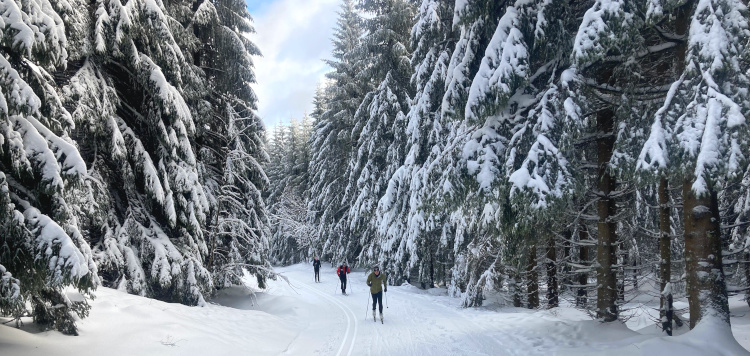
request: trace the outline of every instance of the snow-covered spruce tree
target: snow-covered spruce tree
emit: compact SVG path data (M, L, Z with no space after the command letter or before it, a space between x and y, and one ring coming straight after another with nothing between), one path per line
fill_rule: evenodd
M506 272L501 251L503 235L511 236L512 232L496 228L512 218L512 211L507 211L506 220L498 219L496 225L487 224L491 218L484 214L487 208L506 211L500 208L508 202L503 199L488 205L483 197L487 193L474 176L477 160L464 150L470 146L475 134L481 131L481 120L465 118L469 93L478 72L486 50L497 29L500 19L505 13L508 3L477 1L455 3L453 26L460 33L448 66L445 91L441 109L441 117L446 127L450 128L443 155L433 165L433 171L442 170L442 174L435 176L438 195L432 201L444 201L450 209L449 227L455 231L454 253L455 265L451 278L450 288L453 294L462 296L465 306L480 305L487 291L502 289ZM490 146L494 143L484 142Z
M658 27L651 27L647 17L646 3L602 0L594 2L586 11L577 32L572 53L574 67L566 73L571 90L571 104L580 106L579 112L591 112L591 116L582 116L575 120L577 135L576 143L586 155L597 161L588 163L580 159L583 174L578 177L581 186L594 186L582 197L585 202L595 202L597 220L597 317L605 321L615 321L619 315L618 300L624 297L624 266L631 257L630 250L634 251L634 235L625 230L635 226L625 221L637 213L636 205L638 201L626 195L633 192L633 168L639 142L643 142L642 120L654 112L653 103L665 94L664 87L669 81L669 74L659 70L669 66L669 53L674 51L677 42L667 37L659 36ZM586 171L586 167L596 167L597 172ZM586 215L593 213L580 212Z
M225 135L228 143L219 154L225 159L221 180L206 185L211 193L210 197L215 200L215 212L208 226L210 256L208 262L208 268L212 273L214 285L218 288L242 284L243 270L255 275L260 286L264 286L266 277L270 275L270 263L267 258L269 250L269 224L264 202L261 196L261 189L269 183L260 164L266 160L264 147L259 137L263 132L260 121L249 107L245 108L250 117L240 117L229 104L226 110L228 124Z
M672 85L661 109L656 113L648 139L643 148L638 164L641 169L662 171L673 176L671 180L682 183L684 212L687 291L690 308L690 327L694 327L701 320L716 319L728 325L729 321L726 286L723 273L721 232L719 227L720 217L717 193L722 187L723 181L744 174L748 141L746 118L750 109L750 103L744 93L748 87L747 56L748 21L746 15L747 8L742 2L726 0L688 2L691 16L685 18L687 39L683 71ZM676 7L675 14L682 9Z
M682 249L682 221L679 200L680 194L671 190L667 175L648 175L637 169L636 161L648 136L647 129L667 96L669 87L683 73L687 26L691 6L690 2L655 2L635 3L640 6L633 17L632 28L638 31L640 47L621 55L606 56L604 62L616 63L615 72L622 72L616 86L611 86L604 91L616 95L620 106L616 114L625 119L631 129L617 131L617 152L613 157L614 164L622 169L617 173L621 183L630 180L619 191L633 191L632 198L621 199L618 215L626 218L621 220L618 233L624 238L617 254L621 271L618 280L618 298L622 299L627 284L632 284L633 290L637 291L640 280L640 271L650 265L659 267L659 289L664 290L671 281L672 292L678 294L684 292ZM658 239L658 256L650 247ZM624 268L631 268L633 273L625 272ZM667 295L662 295L662 306ZM618 53L610 48L610 52Z
M441 245L446 245L450 249L446 258L451 272L450 276L446 276L446 280L450 280L449 287L453 295L463 295L469 300L481 302L482 288L475 288L477 281L483 280L481 270L495 270L494 268L486 269L489 264L494 264L495 258L490 249L475 247L467 248L480 234L476 230L483 206L470 193L476 191L473 179L465 179L466 160L460 151L475 128L473 124L463 121L465 107L471 82L477 71L482 58L482 54L494 31L503 5L494 2L476 1L456 3L453 7L453 16L452 27L443 27L442 31L455 31L455 44L446 44L452 47L445 75L439 114L435 119L445 132L435 157L426 167L427 181L423 188L429 208L424 210L428 214L439 214L444 211L448 216L447 223L441 227ZM420 99L416 96L414 105L418 105ZM419 48L419 42L414 45Z
M395 253L383 254L381 262L403 272L410 282L425 287L431 287L436 283L445 283L446 272L451 266L448 262L447 255L451 248L448 241L452 240L449 228L445 230L448 214L447 210L433 207L427 200L434 187L428 180L433 161L441 154L449 128L444 127L440 115L448 64L455 42L455 33L452 29L453 11L453 1L424 0L419 8L417 20L411 32L411 41L414 51L410 61L414 69L410 84L417 90L409 112L406 116L407 154L402 164L389 179L388 188L378 204L379 236L386 236L398 247Z
M401 0L375 1L364 0L359 2L359 8L373 16L365 21L369 33L363 40L360 48L369 62L357 75L358 79L369 78L378 85L366 95L355 113L355 130L361 129L357 138L356 151L349 165L347 186L344 199L352 202L349 212L349 225L355 244L348 246L345 256L333 256L357 261L362 264L376 263L384 259L385 255L394 253L398 246L394 246L395 241L386 237L381 241L377 239L376 216L377 202L385 192L389 179L404 160L406 148L406 117L412 92L410 86L411 68L409 64L409 33L413 25L414 9L409 2ZM403 271L388 271L395 276L403 275Z
M532 266L545 267L547 282L547 303L550 308L558 305L557 259L559 239L568 222L563 214L575 193L568 158L571 151L571 131L567 121L577 113L567 112L565 102L566 95L560 76L570 65L568 55L574 34L570 30L576 22L576 10L563 1L546 1L533 7L523 6L517 8L517 14L507 13L501 20L501 26L509 26L508 22L516 22L497 34L505 37L504 42L497 42L494 36L491 44L493 52L488 50L470 94L475 99L467 108L467 116L474 115L497 104L491 97L503 98L503 92L520 81L522 85L509 100L509 106L516 112L506 116L506 122L496 121L502 117L490 117L485 122L485 127L496 127L498 134L508 138L503 157L503 179L509 187L510 203L515 213L515 227L524 233L523 247L531 254L535 254L534 248L541 249L536 253L538 262L531 258L526 263L531 274L526 277L533 292L528 296L531 307L538 298L533 290L538 283L535 272L531 271Z
M271 133L266 136L269 157L269 161L263 166L269 180L269 184L263 192L263 197L266 202L273 200L278 201L282 198L283 194L284 184L287 180L286 173L283 163L286 153L286 148L288 133L287 128L283 125L276 125ZM279 263L283 264L289 254L296 255L298 249L294 246L287 246L288 241L274 238L272 232L270 243L270 251L272 263ZM273 204L271 204L269 213L273 214ZM277 226L276 231L279 231Z
M239 284L244 268L257 277L260 285L264 284L270 266L266 259L268 248L268 224L265 207L260 192L269 183L261 166L267 159L263 140L264 132L261 121L255 113L257 99L250 85L255 82L252 56L261 54L246 35L254 31L245 3L240 1L200 1L193 3L169 3L167 8L181 24L196 37L198 44L185 47L194 64L205 78L206 88L189 89L202 97L190 99L189 105L196 114L195 146L198 153L198 168L211 209L208 214L203 231L209 251L205 263L210 272L216 288Z
M615 108L611 100L596 100L597 96L603 97L610 93L603 93L592 90L593 94L588 97L581 95L577 97L581 106L588 105L596 114L592 128L586 126L584 117L579 117L581 136L592 130L597 149L588 156L596 158L597 171L595 180L598 221L596 232L597 236L597 294L596 315L601 321L616 321L619 312L617 301L616 254L619 243L617 239L617 222L611 218L616 214L617 202L612 196L617 190L617 177L615 165L610 162L615 150L616 124ZM626 11L624 1L596 0L584 16L574 43L573 58L576 67L570 71L591 78L590 84L599 86L615 85L613 78L613 65L604 62L599 68L591 64L599 64L598 60L607 55L613 42L618 45L617 39L629 30L633 20L633 15Z
M480 305L482 293L503 288L503 284L491 284L492 280L503 280L504 274L509 276L511 280L531 278L524 283L532 293L527 296L530 308L538 306L536 271L537 247L547 246L550 236L539 234L552 228L555 210L554 201L563 198L569 177L567 162L559 147L564 132L562 96L558 88L560 73L567 67L567 56L571 35L568 29L576 17L570 16L566 3L556 1L533 3L520 1L505 9L488 44L468 93L463 126L470 129L470 135L462 150L469 180L474 181L475 188L470 188L466 205L475 204L481 220L475 223L478 239L472 242L463 260L468 262L483 256L470 254L483 249L472 249L471 245L492 246L496 249L489 256L499 256L497 261L477 268L488 268L475 274L479 279L469 280L464 298L467 305ZM551 271L550 279L555 280L556 265ZM553 12L558 20L547 21ZM516 282L505 284L512 287Z
M457 2L454 7L453 20L454 29L459 31L458 39L453 50L447 71L446 86L441 109L441 116L453 117L459 120L463 120L469 91L482 59L485 49L493 35L500 17L508 4L492 1L471 0Z
M279 125L273 139L271 157L268 168L272 174L268 199L273 237L271 243L272 257L274 262L283 264L296 263L306 259L312 252L310 243L312 231L308 224L306 210L301 208L307 206L307 199L305 195L308 189L308 168L310 164L310 156L309 143L311 132L310 120L306 117L300 122L293 119L289 125Z
M311 156L310 145L310 138L312 134L312 119L305 113L302 119L298 122L292 121L290 128L291 148L294 153L294 161L289 163L292 169L291 176L293 177L289 185L296 187L297 192L306 202L308 199L305 195L308 190L310 182L309 169Z
M358 257L359 263L370 264L384 260L386 255L397 252L399 236L390 236L394 239L389 241L387 235L383 242L377 238L376 217L375 212L379 198L386 192L388 177L392 176L395 170L389 163L403 160L403 141L405 134L406 119L404 113L405 107L400 104L397 95L393 92L398 90L398 85L389 72L376 91L368 93L354 119L365 122L358 143L356 157L350 164L350 178L344 199L352 199L352 205L349 212L350 226L356 245L350 247L357 247L355 251L349 250L343 258L353 260L353 257ZM388 271L396 275L403 276L405 271ZM354 252L359 252L359 256L348 256ZM389 268L385 264L384 269Z
M742 178L735 186L734 200L729 200L734 204L731 208L733 220L730 220L731 232L731 241L730 250L740 257L739 260L746 260L750 259L750 243L748 235L749 230L747 222L750 218L750 165L748 165ZM741 291L745 288L745 300L750 306L750 289L746 288L750 285L750 266L741 264L737 266L737 275L735 279L738 285L735 289Z
M75 135L91 168L96 209L101 214L91 225L90 238L105 284L127 290L132 293L189 304L201 304L212 289L211 275L204 265L209 252L203 231L209 209L209 203L199 173L193 140L196 133L195 116L204 117L208 106L200 98L209 94L205 76L193 62L191 50L199 40L185 27L192 19L191 2L173 2L168 9L161 1L135 0L126 3L99 1L91 6L92 30L85 38L89 46L82 67L76 71L65 88L67 104L73 108L73 118L81 128Z
M269 157L265 170L270 182L277 182L268 186L265 192L267 201L272 196L280 196L282 192L277 190L284 188L280 181L285 179L287 173L283 164L288 148L288 128L283 125L276 125L271 133L266 137Z
M290 185L278 198L272 207L271 221L273 226L272 258L275 263L286 265L309 260L311 256L316 255L317 241L317 226L310 222L308 211L308 206L301 196Z
M310 158L310 151L308 143L311 133L311 123L306 114L302 122L292 118L288 125L281 124L277 126L271 140L271 163L268 169L273 172L270 186L268 192L268 200L271 205L280 199L281 194L290 187L294 188L295 193L301 196L305 193L308 182L308 170Z
M362 20L355 11L353 2L347 0L342 3L334 36L332 58L326 62L334 69L327 76L328 82L316 98L316 110L313 114L315 122L310 141L311 158L309 171L310 176L309 207L314 222L318 224L316 250L324 259L338 261L352 238L348 230L349 202L343 199L348 179L347 172L354 145L358 137L358 132L354 132L355 123L354 116L358 107L365 95L371 88L369 81L364 81L356 77L364 57L359 45L363 34Z
M7 1L0 4L0 314L17 318L26 315L28 305L35 322L47 328L54 328L66 334L77 334L74 319L87 316L88 306L85 302L71 302L63 292L64 287L73 286L86 295L100 282L91 251L81 232L74 212L77 195L85 195L86 165L70 136L75 126L71 116L64 106L52 74L67 65L69 59L67 25L74 26L78 9L44 0L23 2Z

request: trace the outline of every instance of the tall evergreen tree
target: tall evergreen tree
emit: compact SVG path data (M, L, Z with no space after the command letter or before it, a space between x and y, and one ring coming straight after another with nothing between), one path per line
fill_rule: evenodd
M452 30L453 2L426 0L420 5L416 22L411 32L411 43L414 50L411 59L413 70L411 85L417 90L406 118L406 158L390 178L386 192L379 201L378 208L379 236L386 236L388 240L401 240L396 251L380 256L389 265L399 265L398 270L403 270L409 279L416 272L418 280L424 286L433 286L435 282L445 281L446 256L449 249L447 237L449 233L443 229L447 224L447 210L435 209L430 201L430 194L435 187L428 185L433 161L442 153L443 139L450 129L450 124L445 127L440 112L448 65L455 41L455 34Z
M691 328L704 318L717 318L729 324L726 286L723 272L721 232L718 225L721 220L718 204L717 192L722 189L724 179L743 175L748 142L746 120L750 105L744 92L748 86L746 39L749 35L745 4L736 1L702 0L688 3L691 15L688 29L683 72L671 86L663 106L655 115L650 134L641 154L639 164L644 169L656 169L672 173L677 181L682 182L683 190L685 229L685 248ZM672 9L662 6L663 13Z
M352 237L348 230L349 202L343 198L348 180L347 173L350 158L354 155L353 147L360 134L355 129L355 121L354 116L360 103L371 86L370 82L356 78L365 57L360 50L364 31L361 17L357 14L352 1L346 0L342 3L334 36L332 58L326 62L334 69L327 76L329 83L318 93L316 104L315 122L310 142L311 157L310 166L310 208L315 222L319 224L318 235L318 253L329 259L339 260L344 255L343 250Z
M94 27L90 37L93 45L84 65L73 77L66 89L77 121L88 124L79 136L97 182L95 193L102 214L93 224L92 242L107 285L122 287L133 293L192 304L202 303L204 294L210 294L211 279L203 264L208 252L202 231L209 206L198 172L193 140L196 128L193 118L196 113L188 103L196 99L205 79L198 68L190 63L190 53L181 50L190 46L196 38L183 28L161 3L136 1L125 4L100 2L93 8ZM185 9L186 3L175 3L176 7Z
M71 137L75 126L74 119L63 104L53 74L68 65L69 59L67 26L80 28L78 8L67 7L45 1L16 2L7 0L0 5L0 313L18 318L25 314L28 304L36 322L47 328L54 328L68 334L76 334L75 315L85 317L89 307L83 302L71 302L62 291L67 286L73 286L89 294L99 282L92 252L82 234L76 214L80 196L86 196L87 166Z
M211 207L204 230L207 235L209 252L206 263L212 273L216 288L239 283L243 268L255 275L262 286L271 268L267 260L269 231L265 205L260 193L269 182L261 166L268 160L263 141L264 129L259 117L255 114L257 98L250 85L255 82L252 56L261 54L254 44L246 38L253 31L252 20L243 1L226 0L217 2L203 1L188 3L190 8L175 9L179 20L197 39L198 45L190 47L193 64L200 69L205 77L208 91L194 105L199 115L197 122L196 145L199 156L199 169Z
M264 250L265 208L259 197L265 178L259 163L265 159L260 120L254 115L256 97L249 86L254 80L251 56L260 52L242 35L252 31L249 15L243 2L229 1L215 7L214 3L131 1L126 4L101 2L91 9L91 33L81 32L82 42L92 44L80 53L80 66L76 68L64 90L75 121L83 127L75 135L96 179L90 183L97 212L84 215L105 284L123 288L133 293L189 304L200 304L213 292L214 278L227 282L227 277L215 272L227 270L216 266L216 253L226 263L228 250L217 252L216 248L227 244L215 236L220 220L237 213L254 233L253 242L239 245L235 255L247 256ZM241 211L227 212L222 204L231 190L242 191L252 197ZM247 178L227 191L226 178L236 173ZM239 140L244 164L236 165ZM230 126L243 133L239 136L229 134ZM253 263L264 265L263 258L256 256ZM243 171L225 172L239 167Z
M360 9L373 16L365 21L368 32L362 42L362 49L368 61L358 74L358 78L369 78L376 84L376 88L368 93L361 102L355 114L355 130L361 127L356 144L356 152L349 164L348 181L345 198L353 202L349 212L351 229L358 239L352 247L355 254L347 257L351 259L356 256L360 263L373 263L385 260L385 256L398 250L400 236L385 236L383 241L377 239L377 220L375 212L379 200L387 190L388 180L403 162L406 154L406 116L413 93L409 82L411 78L409 33L413 25L414 9L409 2L402 0L374 1L364 0L359 3Z
M529 307L538 306L536 267L537 246L547 246L550 237L539 233L552 227L561 199L568 196L571 183L567 157L561 151L566 131L563 87L559 76L569 65L567 57L572 36L570 29L575 17L567 3L556 1L533 3L520 1L505 8L488 43L467 95L463 126L470 132L462 149L468 175L470 199L477 201L475 209L482 219L476 222L479 238L470 243L489 248L489 253L469 254L464 260L473 269L480 268L480 272L471 277L464 296L470 306L481 302L482 291L502 288L502 283L493 282L507 277L511 280L527 278ZM498 256L494 262L487 260L488 256ZM556 21L548 20L554 12ZM508 281L508 287L517 285Z
M272 173L268 201L270 206L273 238L272 242L273 248L272 257L275 262L285 264L295 263L308 259L312 253L312 246L314 232L308 223L307 204L307 197L309 177L308 168L310 164L310 153L309 144L311 132L311 127L307 114L300 123L292 118L290 125L278 125L272 141L272 158L268 165L268 170Z
M270 264L268 260L270 232L268 226L269 222L260 189L269 184L261 165L266 159L264 149L257 135L264 131L255 125L261 124L256 117L239 117L232 107L227 107L229 126L226 129L227 146L222 154L225 159L221 180L212 186L216 201L213 224L209 224L209 248L210 254L207 266L211 269L216 287L224 287L243 284L241 279L244 269L256 276L259 285L264 286L266 277L270 275Z

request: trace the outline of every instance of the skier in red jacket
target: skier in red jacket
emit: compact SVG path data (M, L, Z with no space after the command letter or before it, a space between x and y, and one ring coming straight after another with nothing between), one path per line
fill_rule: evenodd
M344 262L339 266L337 270L337 275L339 276L341 283L342 294L346 294L347 280L347 275L351 272L346 262Z

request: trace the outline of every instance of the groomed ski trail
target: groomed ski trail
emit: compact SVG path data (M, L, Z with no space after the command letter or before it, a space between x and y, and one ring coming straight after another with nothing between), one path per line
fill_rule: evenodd
M305 295L296 296L311 304L307 307L312 309L308 323L314 325L313 329L326 330L335 336L328 343L329 347L317 348L302 344L311 337L302 336L289 354L302 354L300 350L307 350L307 354L347 356L360 355L516 355L515 348L528 343L507 333L502 326L486 324L473 319L457 306L438 302L434 296L415 293L412 287L390 286L382 301L388 304L388 308L384 307L384 318L389 320L388 324L381 323L378 314L376 321L372 322L372 301L365 280L369 272L355 271L349 276L350 295L343 296L338 287L338 279L333 268L321 268L321 283L311 282L312 266L303 264L276 269L288 277L293 286L300 286ZM314 294L315 298L305 298L309 294Z
M344 314L347 320L347 324L344 337L335 355L338 356L342 356L342 353L345 348L347 343L349 343L349 347L348 351L345 355L351 356L355 345L358 327L358 322L352 310L345 304L328 294L315 288L316 287L303 282L298 282L298 283L309 290L325 299L330 301L340 309ZM322 285L324 283L317 283Z

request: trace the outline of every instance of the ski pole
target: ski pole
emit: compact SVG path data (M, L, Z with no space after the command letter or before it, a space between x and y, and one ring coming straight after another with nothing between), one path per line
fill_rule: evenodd
M370 299L368 298L366 305L366 309L365 320L367 320L367 312L369 305Z
M388 303L387 292L384 292L386 299L385 297L386 301L386 305L388 309L389 308Z

